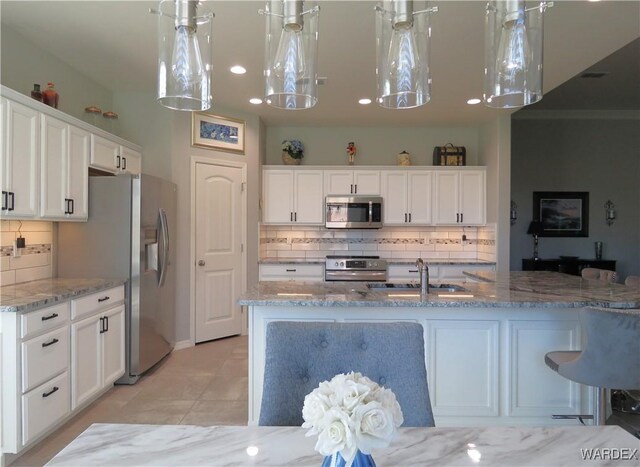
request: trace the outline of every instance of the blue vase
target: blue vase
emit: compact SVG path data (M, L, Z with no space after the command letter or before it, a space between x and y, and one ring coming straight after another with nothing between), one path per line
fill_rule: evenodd
M365 454L358 450L354 459L352 463L352 467L376 467L373 457L369 454ZM338 453L336 453L335 467L345 467L346 465L345 459ZM332 456L326 456L323 461L322 467L332 467Z

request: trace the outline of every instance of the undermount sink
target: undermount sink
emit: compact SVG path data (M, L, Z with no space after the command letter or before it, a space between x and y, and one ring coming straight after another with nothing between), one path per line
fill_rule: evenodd
M420 284L416 283L368 283L367 287L374 290L379 289L394 291L413 290L420 290ZM465 287L453 284L430 284L429 289L433 291L450 292L459 292L466 291Z

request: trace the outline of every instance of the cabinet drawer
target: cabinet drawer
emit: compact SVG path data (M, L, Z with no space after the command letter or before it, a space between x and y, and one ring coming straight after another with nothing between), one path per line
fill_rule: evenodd
M69 371L67 371L22 396L22 440L24 445L28 444L54 424L66 416L70 411Z
M24 339L56 327L69 321L69 302L65 302L60 304L24 314L21 317L21 337Z
M80 298L71 301L71 318L72 320L85 315L88 315L101 309L107 308L124 300L124 286L117 287L105 290Z
M26 392L47 380L56 374L67 369L69 365L69 327L66 326L62 328L29 340L21 344L22 356L22 392Z
M272 264L260 265L259 269L260 273L260 280L266 281L287 280L298 280L321 281L324 279L324 267L320 264L290 264L286 265Z

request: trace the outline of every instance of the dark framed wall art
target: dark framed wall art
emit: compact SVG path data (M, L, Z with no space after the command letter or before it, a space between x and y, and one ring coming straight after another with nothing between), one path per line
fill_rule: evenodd
M541 230L540 237L588 237L589 192L533 192L533 217L541 222Z

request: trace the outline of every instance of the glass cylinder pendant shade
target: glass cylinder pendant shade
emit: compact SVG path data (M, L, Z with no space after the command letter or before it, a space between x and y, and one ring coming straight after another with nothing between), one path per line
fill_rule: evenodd
M317 55L319 8L315 2L296 0L272 0L267 3L264 13L266 21L265 62L264 68L265 82L265 102L274 107L289 110L307 109L313 107L317 102Z
M175 110L200 111L209 109L212 104L211 79L212 63L212 13L204 12L202 3L194 0L161 0L158 12L158 44L159 48L158 69L158 89L157 100L164 106Z
M429 102L431 89L431 80L429 66L430 42L430 9L414 13L412 0L386 0L376 8L376 67L378 95L376 100L380 106L392 109L406 109L421 106Z
M549 5L545 2L538 2L527 8L523 0L509 0L505 1L490 1L487 5L485 21L485 61L484 102L487 106L495 108L511 108L529 105L542 99L543 33L543 13Z

